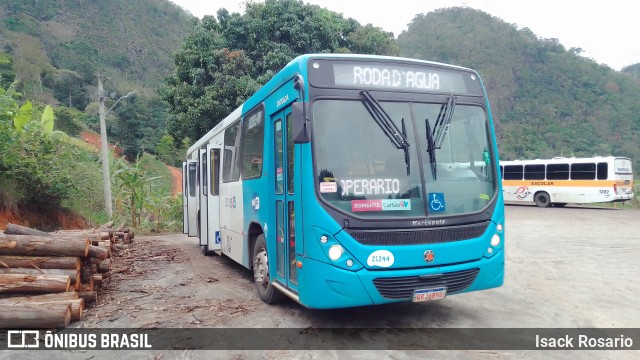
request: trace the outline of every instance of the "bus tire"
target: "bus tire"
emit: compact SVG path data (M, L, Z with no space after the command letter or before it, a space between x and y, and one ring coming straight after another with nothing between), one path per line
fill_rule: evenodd
M558 207L561 208L567 205L567 203L554 203L552 204L554 207Z
M256 239L253 251L253 266L252 266L254 278L254 284L259 296L264 303L272 304L276 303L284 299L284 295L274 287L269 278L269 272L265 238L263 234L260 234Z
M206 245L202 247L202 252L204 256L210 256L214 255L214 252L208 250L209 246L209 238L207 238Z
M539 192L535 194L534 199L535 204L539 207L544 208L549 207L550 203L550 199L549 195L545 192Z

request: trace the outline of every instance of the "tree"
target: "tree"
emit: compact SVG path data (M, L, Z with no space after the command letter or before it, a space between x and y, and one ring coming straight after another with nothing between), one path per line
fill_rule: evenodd
M315 5L311 5L295 0L268 0L264 3L248 3L244 16L237 13L230 14L225 8L218 11L217 18L206 17L193 28L174 57L176 69L166 80L160 91L161 96L169 105L170 112L174 115L168 125L168 132L174 139L199 138L242 103L294 57L306 53L339 52L357 52L390 55L398 55L398 50L392 34L370 25L363 27L356 21Z

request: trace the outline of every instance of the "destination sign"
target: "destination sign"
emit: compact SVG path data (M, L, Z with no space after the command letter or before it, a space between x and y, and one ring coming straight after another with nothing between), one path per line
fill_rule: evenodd
M383 89L409 91L451 93L482 95L482 89L478 77L474 73L463 70L459 71L431 66L418 66L379 62L369 62L365 63L353 61L331 62L324 60L312 60L310 71L310 78L313 85L324 87L331 86L364 89Z

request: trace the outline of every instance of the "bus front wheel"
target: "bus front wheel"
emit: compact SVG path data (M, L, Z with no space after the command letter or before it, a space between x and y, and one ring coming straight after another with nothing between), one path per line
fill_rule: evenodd
M260 297L265 303L272 304L281 301L284 297L284 295L276 289L270 281L267 255L265 239L263 233L257 237L253 251L253 267L254 283L257 291Z
M534 201L537 206L543 208L549 207L550 203L550 199L549 195L545 192L540 192L535 194Z

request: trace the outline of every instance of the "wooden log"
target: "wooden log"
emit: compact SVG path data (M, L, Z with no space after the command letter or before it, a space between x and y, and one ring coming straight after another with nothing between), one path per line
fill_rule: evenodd
M0 274L13 274L36 275L53 275L68 276L70 279L70 284L76 284L80 282L80 271L73 269L44 269L22 268L0 268Z
M111 236L110 232L102 232L102 231L99 233L101 241L102 240L110 240L112 236Z
M84 281L79 285L79 289L76 291L93 291L97 290L97 284L94 282L93 275L88 280Z
M57 239L62 240L80 240L87 239L93 242L102 240L101 237L100 233L95 233L91 232L91 233L66 234L63 234L55 233L54 237Z
M46 307L36 304L25 303L11 306L0 306L0 327L7 329L38 329L61 328L68 326L71 320L71 310L69 304L60 303L51 305Z
M79 257L43 257L21 256L16 256L0 255L0 267L19 268L23 267L28 268L53 269L74 269L79 270L81 267L81 261Z
M48 309L51 305L64 304L69 305L71 310L71 321L78 321L82 319L84 307L84 301L82 298L68 299L37 299L37 297L14 297L0 300L0 306L12 306L26 304L38 305Z
M103 259L101 260L106 259L110 256L110 252L106 249L98 246L89 246L88 255L88 256L92 258Z
M109 271L111 266L111 260L109 259L104 259L97 264L97 272L100 273L105 273Z
M84 299L85 303L95 303L97 300L97 292L95 291L84 291L76 293L80 296L80 297Z
M46 236L51 236L51 233L45 232L35 229L24 226L19 225L10 223L8 223L4 231L5 234L19 235L23 235Z
M94 273L89 269L83 269L81 272L81 282L86 282L90 281L91 278L92 280Z
M103 280L103 276L100 274L94 274L93 277L94 286L96 287L100 287L102 284Z
M32 295L18 294L0 294L0 302L7 299L18 298L25 298L30 299L34 301L61 300L77 299L80 297L78 292L72 291L55 293L45 294L36 294Z
M0 274L0 293L52 293L65 292L69 290L71 280L69 276L53 275L34 275L12 274Z
M7 235L0 239L0 255L16 255L39 256L61 256L84 257L88 255L90 241L86 239L81 239L62 241L53 237L48 237L25 235Z
M91 291L95 291L95 284L92 279L90 282L85 283L81 283L79 292L80 291L83 292Z

